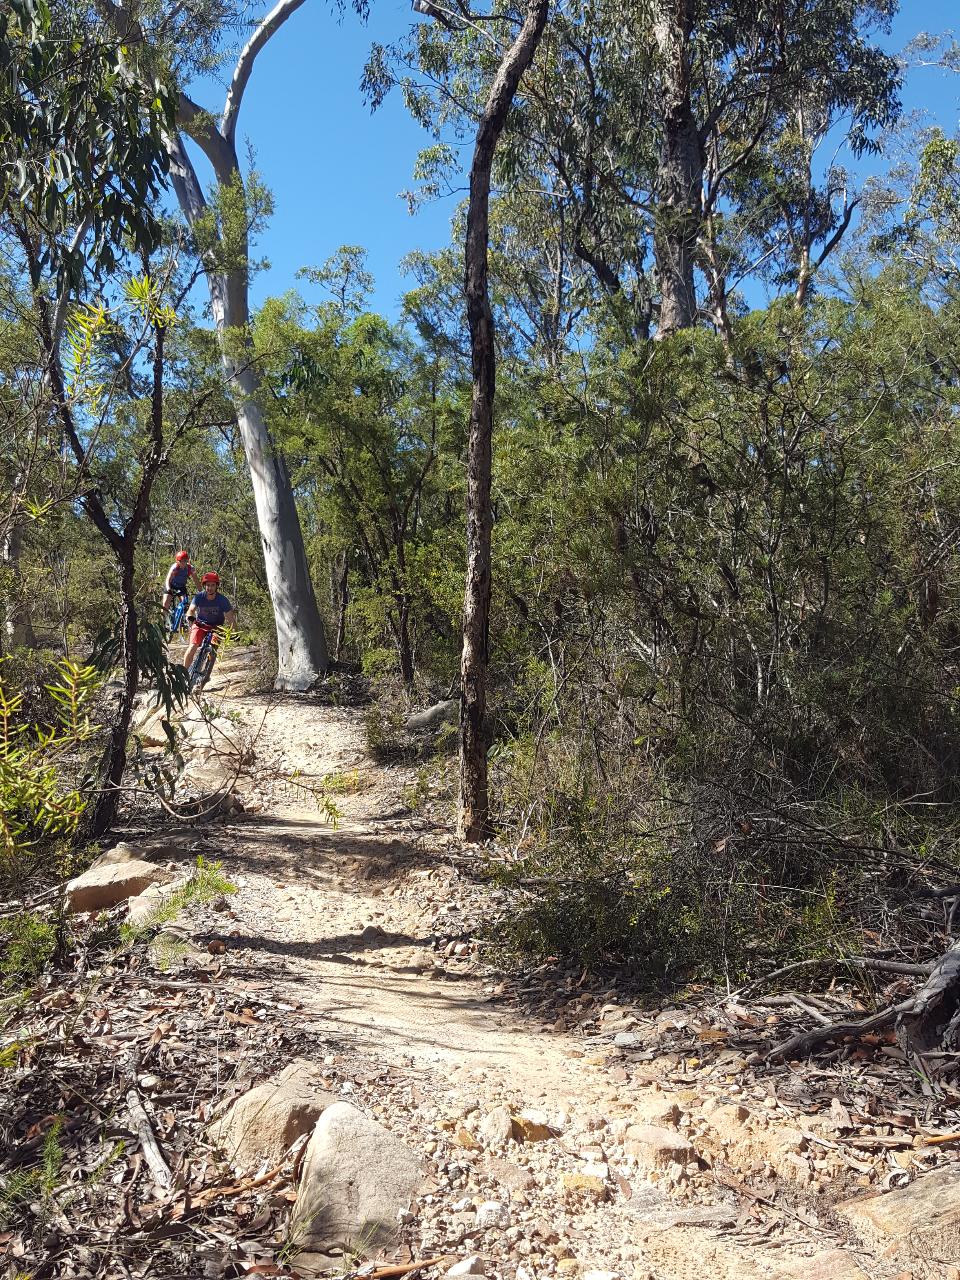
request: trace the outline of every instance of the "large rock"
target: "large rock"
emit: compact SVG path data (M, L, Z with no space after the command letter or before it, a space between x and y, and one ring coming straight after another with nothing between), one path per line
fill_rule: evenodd
M137 927L144 927L155 921L158 914L176 892L190 881L190 873L182 873L167 883L156 883L151 885L141 893L129 900L127 912L127 923Z
M168 880L168 873L162 868L138 859L133 859L115 862L98 862L66 885L66 904L69 910L76 912L85 912L102 910L140 894L151 885Z
M247 736L243 726L236 724L223 716L210 720L203 719L186 722L187 738L183 750L188 751L209 749L212 753L234 759L242 757L247 752L246 740Z
M387 1130L348 1103L339 1102L327 1108L318 1119L304 1156L299 1193L294 1215L294 1225L305 1256L297 1260L297 1265L315 1265L316 1256L347 1251L368 1255L395 1242L398 1232L398 1216L407 1211L423 1180L425 1171L419 1158Z
M136 716L131 727L131 734L140 739L143 746L148 747L166 747L170 741L163 725L167 718L167 713L164 707L148 706Z
M684 1164L694 1158L696 1154L692 1145L675 1131L653 1125L637 1124L628 1126L624 1143L624 1152L634 1156L642 1167L649 1169L665 1169L673 1163Z
M178 795L188 792L209 795L229 788L238 778L240 771L236 758L231 759L229 756L202 751L191 757L177 780Z
M675 1280L762 1280L872 1280L858 1265L855 1258L840 1249L821 1252L812 1257L779 1259L770 1250L741 1245L718 1235L716 1230L674 1225L664 1226L653 1221L639 1224L637 1239L641 1249L643 1262L637 1274L651 1273ZM882 1273L886 1277L892 1273L886 1268Z
M838 1206L837 1211L850 1222L857 1234L866 1244L879 1250L883 1255L905 1261L922 1260L932 1258L960 1260L960 1167L953 1165L918 1178L905 1187L885 1193L857 1197Z
M139 851L126 842L119 842L118 844L107 850L97 857L91 866L98 867L123 864L141 860Z
M458 698L443 701L424 710L413 714L408 717L404 726L408 732L427 732L438 728L445 723L456 723L459 718L459 708L460 704Z
M225 1151L233 1163L244 1168L251 1168L265 1161L276 1165L297 1138L311 1130L326 1107L336 1100L319 1086L315 1067L305 1058L293 1062L280 1073L277 1078L254 1087L237 1099L223 1117L210 1126L209 1135L218 1146Z

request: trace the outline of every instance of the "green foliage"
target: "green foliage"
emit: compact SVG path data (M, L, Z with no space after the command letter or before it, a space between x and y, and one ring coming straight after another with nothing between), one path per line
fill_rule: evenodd
M0 937L3 941L3 954L0 958L0 972L4 985L17 989L32 982L44 971L56 950L57 936L55 923L30 913L22 913L0 923Z
M121 240L131 238L146 251L158 243L161 222L153 212L164 184L167 162L162 133L173 126L176 98L165 83L148 75L119 38L108 36L75 7L45 0L15 0L0 13L0 212L27 216L44 229L73 228L86 221L92 233L85 249L51 238L40 266L51 266L63 284L78 289L88 263L94 262L109 272L117 262Z
M122 926L122 936L128 941L135 939L145 931L153 930L173 921L185 910L193 905L201 905L236 892L236 888L223 874L221 861L207 862L202 855L197 857L194 871L186 883L166 896L144 924L137 926Z
M7 1227L13 1224L22 1208L34 1200L41 1201L41 1212L49 1202L61 1178L65 1154L60 1138L64 1122L63 1115L58 1115L53 1120L44 1136L39 1166L29 1169L15 1170L6 1179L0 1189L0 1227Z
M4 878L15 873L25 858L43 840L71 835L77 828L86 803L82 791L66 784L66 770L75 754L95 733L90 718L90 705L103 680L93 666L82 666L65 658L56 663L55 676L44 685L53 710L50 723L42 724L22 719L24 694L9 678L9 659L0 658L0 863Z

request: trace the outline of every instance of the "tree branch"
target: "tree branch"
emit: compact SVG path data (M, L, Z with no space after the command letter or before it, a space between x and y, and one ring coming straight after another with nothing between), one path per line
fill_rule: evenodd
M220 183L227 183L238 166L232 137L226 140L216 127L209 113L181 92L178 99L177 124L201 149L209 161ZM168 139L168 148L172 156L173 149Z
M238 116L244 92L250 77L256 57L269 40L294 12L303 4L305 0L280 0L263 20L242 51L238 59L227 95L220 126L220 133L225 141L233 148Z

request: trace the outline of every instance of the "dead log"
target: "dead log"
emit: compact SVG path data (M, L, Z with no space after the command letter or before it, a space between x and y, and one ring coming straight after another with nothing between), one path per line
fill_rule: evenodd
M896 1025L898 1039L905 1052L916 1055L940 1048L951 1050L960 1049L960 940L939 958L925 982L913 996L857 1022L836 1022L794 1036L773 1049L767 1056L768 1060L803 1056L823 1043L845 1039L859 1039L865 1034Z
M897 1025L898 1040L905 1051L922 1054L936 1048L952 1050L960 1049L960 940L941 956L927 980L910 1001L908 1007L899 1014Z

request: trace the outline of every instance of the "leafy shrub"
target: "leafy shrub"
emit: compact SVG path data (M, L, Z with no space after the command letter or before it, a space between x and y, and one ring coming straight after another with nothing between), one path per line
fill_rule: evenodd
M48 965L55 952L57 944L57 933L55 923L30 913L22 913L0 923L0 936L3 944L0 959L0 972L5 986L19 987L34 981Z
M83 749L95 732L89 716L90 705L102 682L96 670L62 658L43 687L50 718L43 724L25 717L28 694L14 683L8 659L0 659L0 882L19 877L43 847L58 839L71 836L77 829L86 801L81 788L74 785L83 763Z

